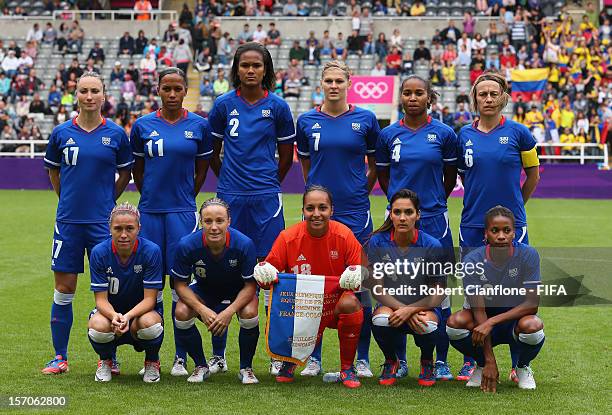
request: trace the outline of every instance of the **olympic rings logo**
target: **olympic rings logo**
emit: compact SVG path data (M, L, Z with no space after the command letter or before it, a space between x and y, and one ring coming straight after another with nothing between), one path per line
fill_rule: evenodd
M353 88L355 93L365 100L371 98L376 99L380 99L389 89L388 85L384 82L373 82L371 81L367 82L359 81L354 84Z

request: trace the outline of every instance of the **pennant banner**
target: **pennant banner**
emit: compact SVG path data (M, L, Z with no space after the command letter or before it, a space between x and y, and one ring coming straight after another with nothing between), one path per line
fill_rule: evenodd
M319 335L333 317L333 310L342 292L339 286L339 278L335 276L327 276L280 273L278 276L280 281L271 288L266 331L266 348L269 355L276 359L303 365L314 350Z

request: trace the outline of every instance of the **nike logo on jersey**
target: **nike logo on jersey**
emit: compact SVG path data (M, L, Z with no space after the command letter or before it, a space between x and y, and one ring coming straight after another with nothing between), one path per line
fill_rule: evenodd
M68 145L72 145L76 144L72 137L71 137L67 140L66 144Z
M155 130L154 130L150 133L149 138L158 137L159 135L159 133Z
M302 254L300 254L297 259L297 261L306 261L306 259L304 255Z
M397 138L393 141L392 145L396 145L401 144L401 140L398 138Z
M239 116L239 112L235 109L234 109L230 112L230 116Z
M312 129L321 129L321 125L320 127L319 123L315 123L312 127Z
M466 143L465 145L466 147L471 146L473 145L472 141L469 139Z

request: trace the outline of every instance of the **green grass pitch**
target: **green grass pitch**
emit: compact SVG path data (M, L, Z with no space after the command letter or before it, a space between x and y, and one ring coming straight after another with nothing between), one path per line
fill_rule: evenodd
M510 366L507 349L503 345L496 349L500 370L501 383L496 396L486 395L477 390L468 390L459 382L440 382L433 387L424 389L417 385L418 360L417 349L409 338L409 376L393 388L379 387L375 378L365 380L359 390L348 390L339 385L322 384L321 378L308 379L298 376L292 385L277 385L267 372L268 360L264 346L263 325L254 368L261 384L243 387L237 379L238 360L237 323L231 323L227 354L230 370L226 374L216 375L201 384L191 385L183 378L174 378L169 375L174 349L170 313L166 313L166 336L162 351L162 379L159 384L145 385L137 375L144 358L129 347L120 348L118 354L122 364L122 375L103 385L93 382L97 359L86 337L87 316L94 304L87 273L80 278L74 305L74 322L70 344L70 373L59 376L43 376L39 371L52 354L49 320L53 281L49 258L57 198L51 191L0 191L0 220L2 236L0 242L0 412L17 413L6 405L9 396L67 396L69 405L63 410L71 413L158 414L189 413L219 414L334 413L342 414L469 413L611 413L610 392L612 385L610 362L611 326L607 306L584 306L568 308L540 308L548 338L541 354L533 363L538 389L530 392L520 390L506 379ZM537 247L609 247L603 252L612 253L611 201L534 199L528 205L530 243ZM323 365L326 370L335 370L339 365L336 333L329 330L325 335ZM556 264L575 274L582 274L589 261L587 249L577 259L560 255ZM293 224L300 219L300 196L284 195L286 224ZM449 209L456 244L461 200L451 199ZM376 226L381 223L386 202L380 197L372 197L372 210ZM371 352L372 368L377 375L382 356L372 339ZM596 258L596 269L611 269L612 255ZM451 348L449 358L454 373L461 364L459 354ZM210 355L210 338L200 324L206 354ZM121 199L136 202L139 196L127 192ZM169 292L165 292L166 310L170 309ZM208 195L201 194L198 204Z

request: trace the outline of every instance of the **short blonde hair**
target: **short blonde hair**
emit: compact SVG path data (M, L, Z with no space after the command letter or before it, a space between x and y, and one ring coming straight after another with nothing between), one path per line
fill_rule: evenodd
M487 71L479 76L474 83L472 87L470 92L471 110L474 112L479 112L476 98L477 94L477 88L479 84L485 81L492 81L496 82L499 86L502 93L501 94L498 100L498 105L500 113L505 107L508 103L509 99L509 87L508 83L503 75L497 72L493 71Z
M342 71L347 81L350 79L351 72L348 66L342 61L336 60L332 60L325 63L321 73L321 78L323 78L326 71L332 69L338 69Z
M109 226L111 225L114 218L118 215L130 215L136 218L137 223L140 224L140 213L136 206L133 205L128 202L124 202L115 206L112 210L109 219Z

